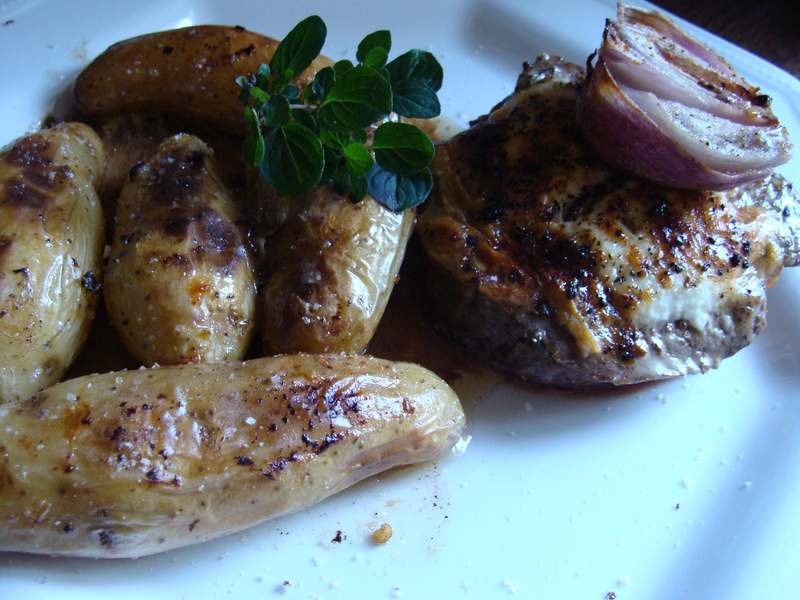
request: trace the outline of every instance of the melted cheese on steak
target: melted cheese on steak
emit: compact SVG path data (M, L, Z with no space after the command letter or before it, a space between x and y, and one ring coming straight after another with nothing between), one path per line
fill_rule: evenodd
M514 93L466 130L438 148L433 168L436 185L417 226L431 265L431 294L453 334L476 353L531 380L567 385L622 384L704 371L748 344L764 326L765 290L776 281L783 266L796 264L800 258L800 212L790 184L778 176L725 192L675 190L644 181L611 169L599 159L577 131L575 119L575 88L585 74L580 67L544 56L524 69Z

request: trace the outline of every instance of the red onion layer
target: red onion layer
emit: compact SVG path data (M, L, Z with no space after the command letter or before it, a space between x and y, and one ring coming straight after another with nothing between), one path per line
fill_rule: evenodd
M787 133L770 109L770 99L742 79L722 58L660 14L619 5L617 20L607 22L596 65L589 58L586 77L580 87L577 105L578 123L586 138L605 161L623 170L671 187L694 189L726 189L767 176L774 167L787 162L792 157L792 146Z

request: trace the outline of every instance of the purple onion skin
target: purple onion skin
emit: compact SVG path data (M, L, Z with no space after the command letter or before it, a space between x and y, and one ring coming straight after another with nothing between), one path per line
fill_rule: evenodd
M761 179L770 173L772 169L752 170L735 173L725 173L709 168L691 156L644 113L634 105L618 87L600 58L595 68L587 63L587 75L580 87L576 102L577 120L580 130L602 159L616 168L666 186L685 189L729 189L750 181Z
M658 13L647 13L621 4L618 8L618 22L608 22L596 65L592 67L593 55L587 60L587 74L577 92L576 107L578 127L601 158L612 166L643 178L674 188L723 190L766 177L778 165L788 161L792 154L791 142L766 103L753 104L753 100L766 97L742 80L723 59ZM730 106L747 106L748 113L758 115L765 128L761 143L764 160L759 165L740 163L724 170L704 161L703 157L690 154L662 124L658 124L627 95L623 86L615 80L603 57L605 51L616 62L637 66L647 60L640 53L627 56L632 50L620 41L620 33L633 26L650 28L653 39L669 40L689 53L682 58L695 56L699 66L688 66L689 72L672 65L678 74L698 77L697 82L701 87L707 81L723 82L720 89L736 97ZM735 152L716 155L737 161ZM745 154L754 149L741 146Z

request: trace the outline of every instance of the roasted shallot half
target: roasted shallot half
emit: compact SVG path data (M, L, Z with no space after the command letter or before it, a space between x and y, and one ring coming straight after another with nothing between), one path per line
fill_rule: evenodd
M787 135L770 108L770 98L742 79L725 60L660 14L619 5L617 20L607 22L594 67L590 56L586 78L580 86L577 106L579 125L590 143L605 161L626 171L671 187L690 189L728 189L766 176L775 167L788 161L792 155L792 146Z

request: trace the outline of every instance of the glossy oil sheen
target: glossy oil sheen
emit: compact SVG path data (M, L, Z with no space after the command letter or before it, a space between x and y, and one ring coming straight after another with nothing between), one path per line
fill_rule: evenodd
M788 598L800 588L800 518L800 405L796 400L800 379L800 273L788 269L769 294L768 326L753 345L707 375L590 395L508 386L460 361L461 378L452 382L468 410L468 440L463 451L432 464L372 478L314 508L223 539L136 561L99 561L0 554L0 595L13 598L82 600L92 598L309 598L604 598L693 599ZM187 21L241 23L279 38L307 14L320 14L329 26L327 54L354 57L356 42L369 32L389 26L397 53L416 46L436 53L446 71L441 97L445 116L464 126L511 92L522 62L545 51L582 64L599 42L605 19L616 14L614 1L543 2L297 2L272 12L273 3L192 1L86 2L74 7L47 0L33 3L16 2L0 7L0 23L14 18L13 26L0 26L0 46L17 60L0 62L0 131L8 142L35 124L88 60L119 39ZM795 138L800 130L800 83L719 39L701 34L751 82L772 92L775 111ZM393 526L393 538L380 548L372 543L372 532L385 522ZM780 171L794 182L800 181L800 162L796 158Z

